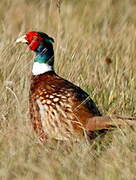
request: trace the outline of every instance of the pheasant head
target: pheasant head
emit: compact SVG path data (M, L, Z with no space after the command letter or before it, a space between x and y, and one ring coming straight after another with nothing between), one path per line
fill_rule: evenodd
M16 42L18 43L20 42L25 43L30 47L28 48L36 53L35 59L34 57L34 62L32 71L33 75L37 75L42 74L49 71L53 71L54 59L54 52L52 43L54 42L54 39L50 37L45 33L41 32L37 32L34 31L30 32L29 32L22 36L17 39Z

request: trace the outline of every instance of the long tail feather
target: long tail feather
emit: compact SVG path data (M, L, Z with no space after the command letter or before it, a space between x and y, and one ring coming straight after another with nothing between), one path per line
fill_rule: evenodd
M136 126L136 118L119 117L114 117L104 116L106 117L102 116L103 117L95 116L97 117L90 118L88 121L87 126L86 124L86 129L90 131L102 130L107 129L112 129L116 127L127 126L125 125L132 126Z

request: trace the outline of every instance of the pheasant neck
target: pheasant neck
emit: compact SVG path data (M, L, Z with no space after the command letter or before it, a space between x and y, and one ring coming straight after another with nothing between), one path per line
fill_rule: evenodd
M36 51L36 56L34 60L32 71L33 75L39 75L49 71L53 71L55 69L53 68L54 62L54 55L53 48L50 48L48 49L42 46L40 46Z

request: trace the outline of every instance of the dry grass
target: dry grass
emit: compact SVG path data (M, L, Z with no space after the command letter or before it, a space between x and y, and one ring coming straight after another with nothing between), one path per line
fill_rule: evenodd
M103 113L112 115L115 114L126 116L135 116L136 112L136 94L135 96L136 83L136 4L135 0L122 0L118 1L110 0L75 0L63 1L61 5L61 1L49 0L1 0L0 3L0 98L0 179L4 180L29 179L41 180L50 179L69 179L71 180L82 179L86 180L91 179L108 179L112 180L131 179L136 179L136 137L135 139L136 131L129 128L119 129L113 132L109 132L104 139L98 138L90 144L83 142L76 144L53 144L49 142L43 146L39 142L32 129L28 116L28 97L30 73L31 73L32 53L27 50L26 47L16 46L14 42L18 35L31 30L36 30L48 33L56 39L55 48L55 64L56 70L59 74L78 85L88 92L98 105ZM109 64L107 59L112 60Z

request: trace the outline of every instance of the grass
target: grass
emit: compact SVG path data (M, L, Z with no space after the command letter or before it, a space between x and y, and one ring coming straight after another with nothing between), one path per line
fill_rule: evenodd
M136 86L136 18L136 4L135 0L122 0L118 1L110 0L79 0L62 1L26 0L1 0L0 3L0 98L0 179L4 180L29 179L41 180L48 179L69 179L71 180L82 179L86 180L91 179L117 180L128 179L136 179L136 141L135 137L136 133L135 128L133 130L128 127L108 133L103 139L99 138L89 144L83 142L72 144L53 144L48 141L45 145L41 145L32 129L28 114L28 96L33 54L24 46L19 46L15 44L16 38L28 31L33 30L43 31L55 38L55 70L62 76L83 88L94 100L103 114L109 115L136 116L136 110L135 106L136 102L135 90ZM108 65L104 59L110 58L112 62Z

